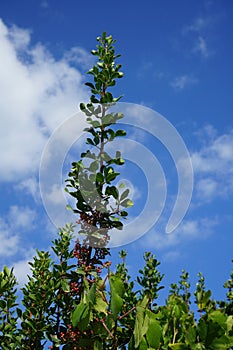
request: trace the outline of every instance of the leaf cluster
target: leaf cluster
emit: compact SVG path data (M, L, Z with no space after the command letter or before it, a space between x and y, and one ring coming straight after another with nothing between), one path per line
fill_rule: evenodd
M125 131L116 127L116 122L122 118L123 114L111 112L111 108L121 97L115 97L107 90L116 84L116 80L122 77L121 65L114 63L118 57L115 53L113 38L105 33L98 39L97 49L92 52L99 60L89 73L93 78L93 82L85 83L91 90L90 102L80 105L89 126L86 130L88 134L86 141L89 148L81 154L81 159L73 163L68 176L66 190L75 200L75 208L68 207L80 216L76 223L81 226L77 235L83 234L86 238L81 242L77 237L76 226L69 224L59 230L57 236L52 243L51 251L38 251L30 264L31 272L27 282L21 290L22 298L17 299L17 283L13 270L6 267L0 273L0 350L37 350L47 348L69 350L147 350L229 350L233 348L233 313L232 300L233 272L225 285L227 291L226 300L219 302L211 299L211 290L206 290L204 277L200 274L194 295L199 314L196 320L191 307L191 293L188 273L183 270L179 282L171 285L165 305L158 305L159 292L163 287L161 283L164 276L159 270L159 262L151 252L144 253L144 267L140 269L136 278L131 278L125 261L127 254L123 249L120 253L121 262L113 269L110 261L106 260L111 251L106 246L109 240L111 228L122 229L124 220L129 213L125 210L134 204L129 197L129 189L122 184L116 186L115 181L120 174L116 169L125 163L119 150L112 157L106 150L107 145L117 137L122 137L126 135Z
M128 197L129 193L129 188L122 191L121 187L117 188L114 182L120 174L114 167L121 166L125 163L120 151L116 151L112 157L106 150L107 145L118 137L122 137L126 135L126 131L115 127L115 124L123 117L123 113L115 113L110 109L121 97L113 97L112 93L108 91L108 88L114 86L117 79L122 77L123 73L119 71L122 65L114 63L120 55L115 55L114 40L104 32L103 35L97 38L98 43L97 50L92 50L92 54L98 57L98 61L88 73L93 76L93 82L87 82L86 84L91 90L90 100L87 104L81 103L80 110L85 114L87 123L91 125L84 130L90 135L86 138L86 143L90 148L83 152L79 161L72 163L72 168L68 175L66 190L76 201L76 208L73 209L69 206L75 213L80 215L80 220L81 228L80 233L86 236L85 242L92 246L106 246L109 240L109 232L113 227L120 230L124 227L122 220L127 218L128 213L125 209L133 205L132 200Z
M231 349L233 345L233 315L229 311L230 300L219 302L210 299L210 292L206 291L203 277L201 273L194 293L200 316L195 318L191 305L190 299L191 295L187 272L182 271L181 280L176 284L171 285L168 297L164 305L157 304L163 276L158 269L159 263L152 253L144 253L145 266L139 271L137 278L133 280L129 275L126 263L126 251L121 251L120 255L122 260L115 269L111 268L111 262L105 260L106 254L101 249L93 252L91 260L87 261L89 250L77 242L74 249L71 249L75 227L71 225L67 225L58 231L58 236L53 242L52 248L53 253L38 251L31 264L31 274L27 283L22 289L23 296L21 306L17 304L16 287L16 281L13 271L5 267L0 276L0 349L43 349L47 348L54 349L154 349L162 350L169 349L188 350L211 349ZM200 309L199 303L205 305Z

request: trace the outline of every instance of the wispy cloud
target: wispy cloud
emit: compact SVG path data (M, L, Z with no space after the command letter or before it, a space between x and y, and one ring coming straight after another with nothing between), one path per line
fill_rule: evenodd
M188 86L199 83L198 82L198 79L188 75L181 75L181 76L174 78L170 83L170 84L175 90L180 91L187 87Z
M10 224L11 229L17 229L15 230L21 229L28 230L32 230L35 220L36 216L36 212L30 208L28 207L23 207L15 205L14 205L10 207L10 208L8 216L8 221Z
M22 191L23 194L24 192L24 195L31 195L35 203L39 203L41 201L39 185L37 178L35 176L33 177L26 178L26 179L21 181L14 186L14 189L17 191Z
M195 133L202 145L199 150L192 153L191 155L194 171L194 175L196 180L194 188L193 203L190 208L190 214L191 218L183 220L176 230L170 234L165 234L163 229L166 218L165 212L158 225L143 237L140 241L144 249L156 249L164 251L164 259L171 261L177 259L182 253L179 248L180 244L192 240L203 239L207 238L214 233L216 229L221 222L221 218L216 215L208 216L204 216L200 213L193 217L192 214L196 207L196 203L200 206L211 202L217 198L228 199L232 196L233 190L233 130L223 134L219 135L217 131L210 124L200 130L202 131Z
M166 252L163 257L163 260L168 262L172 262L177 260L182 255L180 251L172 250L173 251Z
M216 218L204 217L206 218L200 218L187 220L183 220L181 224L175 231L170 234L165 234L164 232L154 229L152 230L141 239L142 246L146 249L151 249L168 250L168 254L170 252L169 248L178 247L180 243L185 242L196 239L204 239L210 236L214 231L214 230L218 224L218 219ZM179 251L177 250L176 258L179 256ZM175 257L173 255L173 260Z
M210 201L218 197L228 197L232 195L233 191L233 130L228 133L220 135L214 135L217 133L208 127L206 130L205 140L205 144L200 150L193 153L192 156L192 161L196 178L196 189L197 195L200 201ZM203 132L202 133L202 137L204 137Z
M19 243L19 235L11 232L6 222L4 222L1 218L0 220L0 242L1 240L0 249L0 257L7 257L12 256L17 252Z
M184 27L183 31L184 33L191 32L195 32L200 33L208 27L210 23L210 17L206 18L199 16L201 17L197 17L191 24Z
M44 0L43 0L40 5L42 8L46 9L50 6L49 5L48 1Z
M36 217L36 212L28 207L25 207L14 205L9 208L8 213L4 216L0 217L0 264L1 262L1 258L6 257L12 256L23 249L20 243L23 234L27 231L32 230Z
M197 40L194 46L193 51L201 54L201 56L205 58L209 57L209 56L211 53L212 52L208 49L206 41L202 36L199 36L197 39Z
M205 58L205 59L212 55L214 52L212 48L211 49L209 43L211 36L211 29L214 22L215 21L213 17L202 17L200 16L195 19L191 24L184 27L183 32L184 36L188 38L191 43L190 53L200 55L200 57Z
M34 249L30 249L26 252L25 253L25 258L22 259L12 264L16 278L20 288L24 286L24 284L28 282L28 275L29 277L32 273L30 267L29 262L33 260L33 256L35 256L35 252Z
M72 48L64 54L64 58L67 63L73 63L77 65L78 67L86 70L91 68L93 66L94 62L94 57L82 47L74 47Z

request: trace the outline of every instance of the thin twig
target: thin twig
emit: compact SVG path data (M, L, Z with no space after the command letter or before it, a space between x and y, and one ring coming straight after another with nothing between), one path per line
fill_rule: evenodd
M103 319L100 320L103 326L109 334L111 338L114 338L114 336L109 329L105 323Z
M134 307L128 311L124 314L118 317L119 321L120 320L132 312L137 308L135 307Z

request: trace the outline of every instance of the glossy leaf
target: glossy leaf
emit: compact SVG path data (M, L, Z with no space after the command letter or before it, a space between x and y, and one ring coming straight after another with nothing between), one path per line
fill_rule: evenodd
M88 303L80 302L80 304L78 304L75 310L72 315L72 323L73 327L75 327L79 325L83 320L85 322L83 323L87 326L89 318L89 311L90 313L89 305Z
M107 186L105 192L105 194L110 195L111 195L116 199L118 199L119 193L116 187L114 186Z
M126 136L126 131L124 130L117 130L115 134L115 136Z
M122 308L123 304L123 299L122 299L124 292L124 284L120 276L115 275L111 275L109 276L110 292L110 299L111 297L110 306L110 310L112 311L113 317L116 320L117 317Z
M127 199L123 201L119 204L122 206L128 208L134 205L133 201L129 199Z
M122 201L126 198L128 197L129 193L129 189L126 189L120 196L120 201Z

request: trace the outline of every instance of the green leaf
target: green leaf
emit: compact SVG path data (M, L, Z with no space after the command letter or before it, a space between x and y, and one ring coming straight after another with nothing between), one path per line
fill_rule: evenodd
M113 115L111 114L105 114L107 115L103 116L102 121L103 125L104 125L106 126L111 124L115 122L115 119Z
M105 194L110 195L111 195L116 199L118 199L119 193L116 187L114 186L107 186L105 192Z
M97 298L96 303L94 307L94 308L97 312L106 314L107 316L107 308L108 304L105 300L104 301L100 295L97 295Z
M85 85L92 88L93 90L94 88L94 87L93 83L87 82L86 81Z
M91 304L92 305L94 305L96 298L96 285L94 284L93 283L88 293L87 298L87 302Z
M138 350L149 350L148 347L145 337L142 337L141 341L139 345Z
M68 280L62 279L61 282L61 286L63 291L67 293L70 292L70 288Z
M123 224L119 221L113 221L112 224L113 227L117 229L122 230L123 228Z
M218 323L221 327L226 328L226 325L227 315L226 315L222 312L219 310L215 310L213 311L208 315L208 319L213 321L214 322Z
M67 204L66 207L67 210L69 210L73 211L73 207L72 209L71 205Z
M84 103L80 103L80 110L83 111L87 108L86 107Z
M84 276L85 275L85 271L81 268L79 268L76 270L77 274L83 275Z
M96 181L100 183L104 183L104 177L102 173L98 172L96 175Z
M117 81L113 80L107 84L109 85L107 86L115 86L116 82Z
M169 344L169 348L173 350L187 350L190 348L184 343L175 343L173 344Z
M160 341L162 334L162 330L160 325L156 318L155 314L150 311L151 310L146 310L146 313L149 318L149 324L148 329L146 333L146 338L149 345L150 346L154 349L160 348L159 347Z
M196 328L192 327L190 327L185 333L185 338L188 343L189 344L191 345L195 343L196 339Z
M205 318L201 318L198 323L197 330L198 328L198 333L201 341L204 342L205 342L205 341L207 334L207 327L206 320L203 319Z
M86 141L87 144L95 145L95 144L91 138L87 138Z
M92 103L100 103L100 101L94 96L96 95L91 95L90 99Z
M148 297L144 297L142 301L139 301L137 306L136 307L136 317L134 329L133 334L134 334L135 346L137 348L141 342L143 337L146 333L148 329L149 325L149 317L145 315L145 311L148 304Z
M131 190L127 189L121 194L120 199L120 201L122 201L126 198L128 197L130 191Z
M232 349L233 341L233 337L229 337L225 335L221 336L223 337L218 338L214 338L211 344L210 348L214 350L228 350Z
M121 156L121 152L120 151L116 151L116 158L120 158Z
M119 165L123 165L125 162L126 161L122 158L118 158L116 159L112 159L109 163L109 164L112 163Z
M84 321L84 325L86 325L86 327L89 321L89 305L88 303L80 302L80 304L78 304L75 310L72 315L72 323L73 327L77 327L82 321ZM88 319L88 322L87 321Z
M4 300L0 300L0 308L5 309L6 307L6 302Z
M109 137L107 137L111 140L113 140L115 136L115 132L111 129L109 129L105 131L107 132L105 133L109 134Z
M101 80L98 79L96 83L95 84L97 90L101 90L102 84L103 84ZM99 113L100 113L100 112L99 111Z
M227 328L227 332L229 332L233 330L233 316L231 315L229 316L228 317L226 322Z
M94 114L97 116L100 112L101 114L101 107L99 104L98 107L95 109Z
M10 277L10 273L11 273L8 267L6 266L4 266L3 271L6 276Z
M124 283L121 278L121 276L115 275L110 275L109 279L110 289L110 297L111 295L110 304L110 308L112 312L114 320L116 320L119 312L121 311L123 304L123 300L122 298L125 290L124 287Z
M111 103L113 101L113 97L111 93L110 92L106 92L104 96L101 98L101 102L104 103Z
M134 202L132 200L128 199L125 200L119 204L122 206L128 208L134 205Z
M97 128L101 126L101 124L97 121L93 120L95 121L90 121L89 123L94 127L92 128Z
M123 97L123 95L120 96L116 98L114 98L113 101L115 103L118 102ZM118 74L118 77L119 77L119 74L122 74L120 73ZM121 117L117 119L120 119ZM123 73L122 73L123 74ZM123 75L122 76L123 76Z
M115 136L126 136L126 131L124 130L117 130L115 134Z
M115 178L121 173L117 172L112 172L114 173L109 173L106 177L106 182L109 183L114 180L115 180Z
M103 350L103 347L102 342L96 341L95 341L94 345L94 349L92 350Z
M19 318L21 318L23 313L21 309L20 308L16 308L16 311Z
M106 152L102 152L100 156L101 158L102 159L107 162L111 160L111 159L110 155Z
M98 170L99 166L99 162L97 161L95 161L91 163L89 167L89 170L92 172L96 172Z
M95 135L94 140L95 145L98 145L100 141L99 135Z

